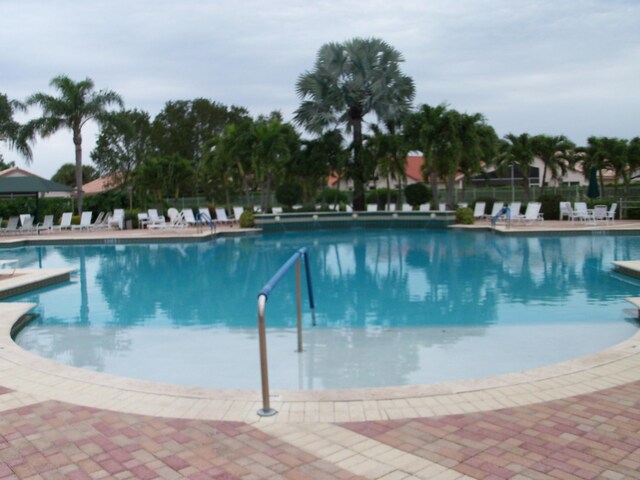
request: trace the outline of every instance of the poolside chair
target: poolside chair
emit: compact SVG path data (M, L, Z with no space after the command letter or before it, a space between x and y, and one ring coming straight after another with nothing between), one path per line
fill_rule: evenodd
M439 211L442 212L446 211L447 209L447 204L445 203L439 203L438 208Z
M208 207L200 207L198 211L198 216L201 223L209 224L212 220L210 211Z
M125 215L124 213L124 209L115 209L113 214L108 221L108 227L109 229L117 227L121 230L124 230L124 219Z
M192 209L190 208L184 208L181 212L183 218L187 225L188 226L196 226L197 222Z
M353 206L348 204L345 207L345 211L349 213L352 213L353 211Z
M428 212L430 208L430 206L428 203L424 203L419 205L419 211L422 212Z
M158 214L157 209L148 209L148 223L153 225L160 224L164 224L166 220L164 216Z
M405 203L403 203L402 207L402 211L404 212L408 212L413 211L413 209L412 205Z
M52 231L54 219L54 215L46 215L43 220L43 222L37 225L36 226L36 230L38 234L42 231L46 231L48 232Z
M283 212L283 211L282 207L272 207L272 209L271 209L273 214L282 214ZM217 209L216 210L217 212Z
M606 205L595 205L592 212L592 217L594 221L607 221L608 210Z
M6 234L10 234L15 233L18 231L18 225L20 218L19 216L13 216L9 218L7 225L5 228L0 229L0 233Z
M394 212L396 211L396 205L395 203L391 203L387 205L387 211Z
M145 228L148 224L149 222L148 213L144 212L141 212L137 213L138 224L138 228L141 229Z
M572 220L578 219L583 221L592 220L592 214L588 211L587 206L585 202L575 202L574 206L575 206L573 215Z
M378 205L376 204L367 204L366 212L377 212L378 208Z
M33 224L33 217L29 214L23 214L21 215L20 216L20 221L21 225L18 230L18 233L23 233L32 232L36 231L36 227Z
M573 210L570 202L559 202L559 219L562 221L565 217L570 220L573 214Z
M240 218L244 212L244 208L241 206L234 206L233 208L233 212L235 220L238 222L240 221Z
M54 225L51 230L57 230L61 231L67 229L71 229L72 216L73 216L72 212L64 212L61 217L60 222L58 225Z
M86 211L82 213L79 225L72 225L71 229L74 230L79 230L90 229L91 227L92 212L90 211Z
M517 220L528 224L535 221L542 221L543 219L541 212L540 214L541 202L529 202L524 215L519 215L516 217L511 216Z
M607 211L607 216L606 220L613 222L615 220L617 205L617 203L613 203L610 207L608 213Z
M521 206L521 202L513 202L509 204L510 214L511 219L513 219L517 218L520 214Z
M481 219L485 217L486 202L485 202L480 201L475 203L473 215L475 220L476 219Z
M216 221L216 224L228 225L232 225L237 222L236 221L235 219L229 219L224 208L215 208L216 218L215 223Z
M184 218L183 213L172 207L168 209L167 213L169 219L163 223L149 223L147 226L148 229L166 229L183 228L188 225Z
M504 202L497 201L493 203L492 210L490 216L491 220L492 219L498 215L501 211L504 205Z
M104 225L105 212L99 212L99 213L94 222L90 225L90 229L95 230L106 228L106 225Z
M459 202L457 206L459 208L468 208L468 203L466 202Z

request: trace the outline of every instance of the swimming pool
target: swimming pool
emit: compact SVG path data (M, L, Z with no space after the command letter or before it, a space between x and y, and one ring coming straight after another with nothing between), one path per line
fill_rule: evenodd
M36 302L39 316L18 335L16 342L26 349L53 360L83 368L137 378L196 386L258 389L260 385L256 317L256 295L265 282L300 246L308 246L316 301L317 327L311 327L306 300L304 306L304 353L295 353L295 298L294 274L287 275L271 296L266 307L271 389L320 389L419 384L486 376L542 366L599 350L630 337L638 327L623 298L637 294L637 286L610 275L611 261L639 258L640 240L633 236L604 235L523 237L497 236L490 233L423 230L362 230L258 235L224 238L199 244L175 244L24 247L9 253L25 267L73 267L79 270L71 283L39 290L9 300Z

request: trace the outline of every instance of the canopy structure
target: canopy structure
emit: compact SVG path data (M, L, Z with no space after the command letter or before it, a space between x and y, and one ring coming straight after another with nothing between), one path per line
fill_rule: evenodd
M35 222L39 221L39 197L41 193L56 192L72 192L74 188L36 176L5 176L0 178L0 196L10 197L19 196L35 196L36 200Z

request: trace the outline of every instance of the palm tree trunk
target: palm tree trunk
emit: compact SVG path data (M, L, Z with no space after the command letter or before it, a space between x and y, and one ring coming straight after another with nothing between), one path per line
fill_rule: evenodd
M81 215L83 210L83 189L82 154L82 141L80 125L74 125L73 132L73 140L75 147L76 186L77 196L77 203L78 215Z
M359 118L354 118L353 123L353 146L354 160L352 166L352 176L354 184L354 190L353 207L354 211L365 211L365 191L364 193L365 181L364 168L362 156L362 144L363 140L362 135L362 120Z

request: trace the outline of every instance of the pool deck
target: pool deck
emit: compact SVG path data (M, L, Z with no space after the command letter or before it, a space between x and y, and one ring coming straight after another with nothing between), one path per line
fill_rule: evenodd
M409 479L640 479L640 334L601 352L542 368L476 380L407 387L308 392L272 391L272 406L280 412L272 418L257 417L256 412L261 406L259 391L192 388L122 378L57 364L21 349L10 339L11 328L32 305L3 301L0 310L0 479L98 479L181 479ZM14 244L43 240L65 242L105 236L120 240L199 238L210 234L192 231L69 232L27 237L0 237ZM593 226L546 221L541 224L513 226L499 233L619 231L640 233L640 222L616 222L612 225ZM12 275L0 275L0 291L25 288L25 284L63 280L64 272L19 269ZM480 222L472 228L490 228L489 222Z

